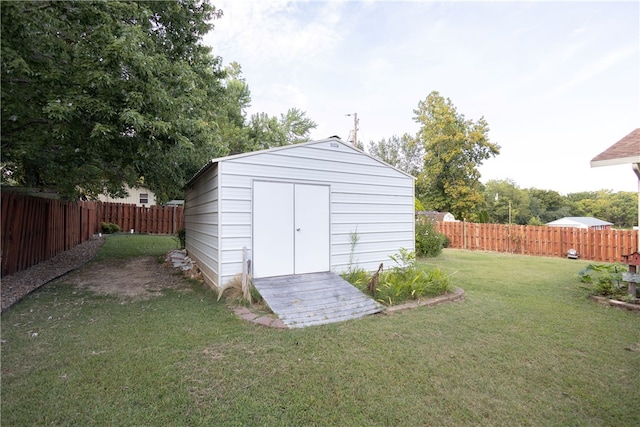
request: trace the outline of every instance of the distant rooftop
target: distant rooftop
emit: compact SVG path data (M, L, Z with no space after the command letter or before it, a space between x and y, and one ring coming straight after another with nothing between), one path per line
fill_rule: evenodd
M548 223L545 225L557 226L573 224L580 225L584 225L590 227L601 226L612 225L612 223L605 221L592 217L565 217Z

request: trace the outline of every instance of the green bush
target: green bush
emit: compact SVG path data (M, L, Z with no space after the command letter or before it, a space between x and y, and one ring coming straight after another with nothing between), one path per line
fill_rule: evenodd
M443 247L448 246L449 242L447 237L436 231L434 222L427 219L420 219L416 221L415 228L415 244L417 256L424 257L438 257L442 252Z
M622 273L626 270L626 266L617 262L616 264L590 264L578 273L581 282L592 286L587 287L590 294L611 297L618 297L626 295L626 288L621 281L622 277Z
M101 229L103 233L108 234L112 234L117 233L120 231L120 227L116 224L112 223L102 222L101 225Z

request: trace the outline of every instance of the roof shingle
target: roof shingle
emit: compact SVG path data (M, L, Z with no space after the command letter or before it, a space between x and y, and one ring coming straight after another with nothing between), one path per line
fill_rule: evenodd
M640 163L640 128L637 128L620 140L599 154L591 160L591 167L633 163Z

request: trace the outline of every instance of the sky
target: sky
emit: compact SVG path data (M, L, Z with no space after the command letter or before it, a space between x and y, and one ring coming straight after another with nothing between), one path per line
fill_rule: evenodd
M639 183L630 165L590 168L590 160L640 125L640 1L530 1L356 1L210 0L223 14L203 41L224 63L238 62L251 92L252 103L247 115L262 112L279 117L290 108L299 108L318 125L311 133L311 139L322 139L335 135L349 140L354 128L354 112L358 119L357 139L364 144L420 130L413 111L433 90L451 101L461 115L474 122L483 117L489 125L489 140L501 147L500 154L485 161L480 168L482 182L511 179L518 187L557 191L562 194L596 190L639 191Z

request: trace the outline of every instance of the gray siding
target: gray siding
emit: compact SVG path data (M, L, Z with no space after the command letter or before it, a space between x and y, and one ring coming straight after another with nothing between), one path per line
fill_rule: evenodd
M198 178L195 184L186 190L185 199L185 213L186 249L189 255L197 264L209 285L219 286L219 236L220 232L219 221L219 202L218 198L219 190L218 167L215 166Z

